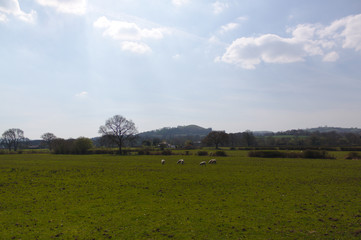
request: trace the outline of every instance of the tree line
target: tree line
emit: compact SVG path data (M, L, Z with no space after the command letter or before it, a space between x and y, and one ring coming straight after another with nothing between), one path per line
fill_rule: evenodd
M239 133L230 133L228 134L224 132L212 132L202 140L203 143L209 146L213 145L217 148L218 146L229 147L273 147L296 148L319 147L361 147L361 133L349 133L351 132L342 133L334 131L328 132L317 132L299 134L303 131L294 130L294 131L281 132L274 134L270 134L262 136L256 136L250 131Z
M181 148L197 148L207 146L211 146L217 149L221 147L228 147L232 148L241 147L284 147L293 148L320 147L350 147L361 146L361 134L350 132L342 133L334 131L328 132L309 132L302 130L291 130L274 134L256 135L252 132L248 130L244 132L236 133L227 133L224 131L211 131L201 139L195 135L181 136L166 139L154 138L145 135L141 136L138 132L133 121L127 119L119 114L105 120L105 124L100 126L98 132L101 136L95 139L80 137L76 139L64 139L56 137L53 133L48 132L41 135L41 143L43 148L48 148L52 153L73 154L82 154L87 153L89 149L96 147L116 147L120 155L124 146L131 147L155 147L166 148L171 146ZM24 136L23 130L16 128L5 130L0 141L0 146L9 151L16 151L22 148L26 148L29 139Z

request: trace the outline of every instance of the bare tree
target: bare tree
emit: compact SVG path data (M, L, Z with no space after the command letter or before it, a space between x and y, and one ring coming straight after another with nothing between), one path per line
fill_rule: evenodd
M44 133L41 137L43 141L44 144L48 147L51 152L52 149L52 144L53 142L57 137L52 133L47 132L49 133Z
M25 141L24 133L21 129L14 128L10 129L9 129L2 134L2 144L9 149L10 152L13 147L14 151L17 151L19 144L20 143L24 141Z
M126 141L129 141L134 139L134 137L138 132L136 128L134 123L130 120L128 120L122 116L118 115L116 115L111 118L107 120L106 121L105 125L101 126L100 125L99 132L103 138L106 138L111 142L117 145L119 149L119 154L122 154L122 147Z

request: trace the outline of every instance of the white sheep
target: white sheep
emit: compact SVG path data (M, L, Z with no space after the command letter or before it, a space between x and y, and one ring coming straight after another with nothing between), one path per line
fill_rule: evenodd
M216 159L211 159L211 161L210 159L208 163L211 164L216 164Z
M179 159L177 162L177 164L182 164L183 165L184 164L184 160L183 159Z
M165 160L163 158L161 161L162 166L163 165L165 164Z
M201 167L202 165L206 166L206 161L201 161L203 162L200 162Z

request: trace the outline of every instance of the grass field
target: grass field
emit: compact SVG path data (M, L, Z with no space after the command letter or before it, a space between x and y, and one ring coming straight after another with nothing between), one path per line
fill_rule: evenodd
M299 159L266 159L248 158L246 152L234 151L229 157L217 158L217 165L198 166L200 161L210 159L210 157L188 156L126 156L92 155L83 156L38 154L0 155L0 239L361 239L361 160L341 160L342 153L335 153L339 159L331 160ZM181 157L185 160L185 165L177 165L176 161ZM159 164L162 158L166 159L166 165Z

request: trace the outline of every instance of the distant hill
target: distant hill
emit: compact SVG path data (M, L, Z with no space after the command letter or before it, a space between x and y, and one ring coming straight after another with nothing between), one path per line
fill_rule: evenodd
M294 136L305 136L310 135L316 133L322 133L320 134L334 132L338 134L345 134L349 133L356 134L361 134L361 129L357 128L348 128L334 127L330 127L325 126L325 127L310 128L304 129L296 129L284 131L277 132L272 135L281 136L287 135Z
M306 129L304 129L304 131L313 132L317 132L324 133L328 132L345 133L361 133L361 129L357 128L348 128L334 127L330 127L324 126L326 127L321 127Z
M195 125L188 125L186 126L170 127L166 127L156 130L155 130L139 133L139 136L145 138L154 138L167 139L179 137L193 136L194 137L203 137L209 134L212 130L212 128L205 128Z
M275 133L271 131L252 131L252 133L256 136L273 135Z

